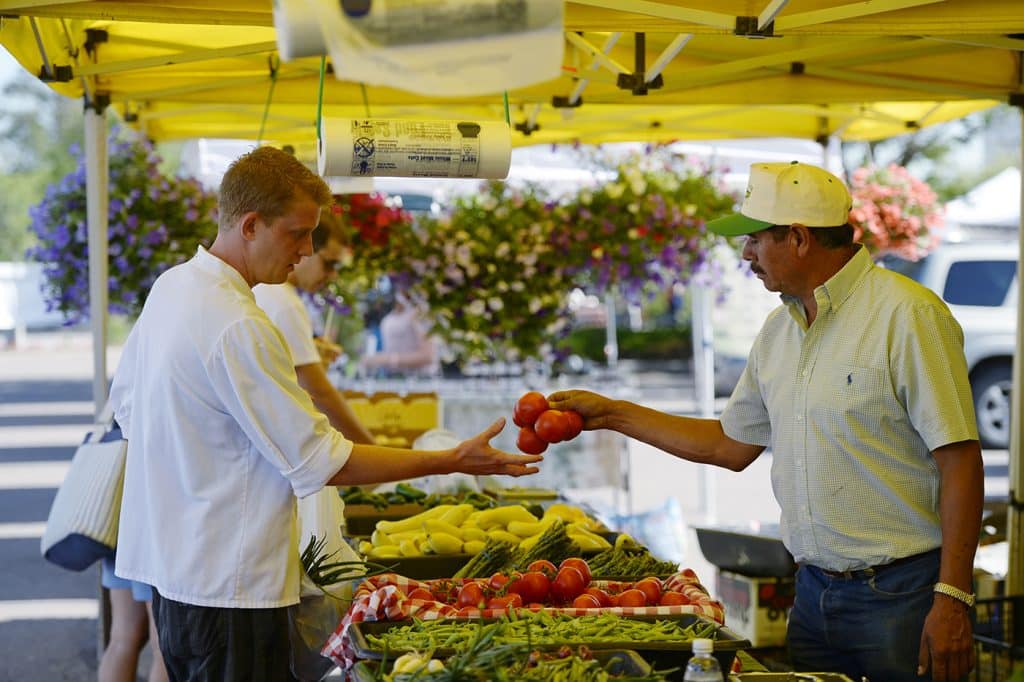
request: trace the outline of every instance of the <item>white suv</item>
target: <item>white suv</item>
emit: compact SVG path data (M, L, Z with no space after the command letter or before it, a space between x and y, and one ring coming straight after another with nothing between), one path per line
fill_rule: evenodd
M1004 449L1009 447L1011 402L1012 362L1015 346L1018 291L1017 263L1018 259L1018 244L1014 241L986 241L945 242L923 259L913 263L890 255L880 259L884 266L907 275L927 286L941 296L963 328L965 339L965 350L982 447Z

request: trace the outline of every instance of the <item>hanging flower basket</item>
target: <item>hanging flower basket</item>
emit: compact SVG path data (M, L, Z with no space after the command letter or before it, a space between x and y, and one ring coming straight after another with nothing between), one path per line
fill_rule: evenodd
M110 313L138 315L154 280L167 269L193 256L199 244L209 244L216 235L215 195L203 189L197 181L165 176L159 170L160 158L148 142L129 133L114 130L109 140L108 281ZM86 320L89 312L89 280L85 165L81 151L76 144L69 151L77 160L77 169L46 189L43 201L30 208L31 226L38 243L26 251L27 258L42 263L46 282L43 293L48 309L62 312L68 325Z
M918 260L938 245L945 222L942 207L936 195L926 183L912 176L906 168L898 165L891 165L884 167L861 167L853 172L850 183L853 205L850 215L850 222L855 229L855 240L864 244L875 258L890 253L909 260Z

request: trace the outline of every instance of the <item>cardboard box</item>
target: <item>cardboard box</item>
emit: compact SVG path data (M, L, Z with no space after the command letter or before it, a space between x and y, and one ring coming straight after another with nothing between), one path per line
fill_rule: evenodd
M750 640L754 647L784 646L785 642L788 614L794 602L795 590L795 581L793 577L753 577L719 570L717 577L717 597L724 605L726 626Z

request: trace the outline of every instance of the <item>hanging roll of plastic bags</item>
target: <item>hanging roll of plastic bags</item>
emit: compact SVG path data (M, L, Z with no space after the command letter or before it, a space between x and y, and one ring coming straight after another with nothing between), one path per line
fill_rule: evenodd
M456 178L479 178L502 179L508 175L511 159L511 134L508 124L502 121L416 120L386 119L345 119L323 118L318 149L318 170L321 176Z
M311 54L320 47L310 36L309 27L318 24L337 79L396 88L425 95L448 96L489 94L551 80L560 76L564 49L563 26L564 2L549 0L278 0L274 17L282 59Z

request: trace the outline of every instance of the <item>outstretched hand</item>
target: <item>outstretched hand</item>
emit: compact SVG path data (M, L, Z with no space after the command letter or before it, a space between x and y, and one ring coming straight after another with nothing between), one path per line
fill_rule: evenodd
M520 476L537 473L538 467L529 465L544 460L541 455L517 455L504 452L491 446L489 441L504 429L505 419L500 417L495 423L476 436L462 442L454 448L455 462L455 471L473 475L501 475Z
M584 430L590 430L602 428L610 428L609 422L612 412L614 401L602 395L588 391L574 389L555 392L548 397L548 402L551 409L576 411L584 418Z

